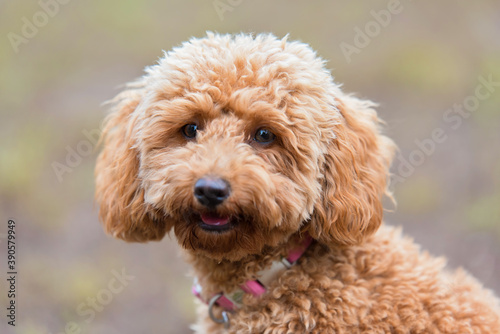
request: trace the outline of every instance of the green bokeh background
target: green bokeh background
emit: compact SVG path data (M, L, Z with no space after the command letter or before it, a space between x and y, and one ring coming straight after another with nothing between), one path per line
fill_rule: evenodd
M348 62L340 47L342 42L354 44L356 27L363 31L368 23L375 20L371 11L387 10L388 1L215 1L72 1L60 6L35 35L15 51L9 40L9 33L22 34L23 17L31 21L41 7L38 1L14 1L0 0L0 213L1 281L0 302L3 308L7 301L5 282L7 220L12 217L17 223L18 259L18 311L16 328L7 325L2 311L0 333L64 333L66 324L74 322L82 327L82 333L189 333L188 325L195 320L194 305L190 292L189 267L183 262L173 237L152 244L127 244L104 235L97 219L97 209L93 202L93 170L97 153L87 154L59 179L54 170L54 163L64 164L69 150L85 149L86 132L95 133L107 111L101 104L118 93L120 85L141 75L144 67L153 63L166 51L193 36L202 37L207 30L221 32L272 32L280 37L290 33L290 38L307 42L325 58L337 81L344 84L344 89L380 103L379 112L386 122L386 131L398 144L400 151L394 165L394 173L418 148L416 142L430 138L434 129L441 128L447 136L405 180L394 185L397 208L388 201L386 222L400 226L433 254L449 256L450 267L462 266L500 294L500 86L454 130L442 117L447 110L473 96L480 76L500 81L500 3L496 1L400 1L401 10ZM76 311L80 305L99 295L103 296L113 278L112 271L123 269L135 278L90 320ZM226 4L227 11L219 17L215 5Z

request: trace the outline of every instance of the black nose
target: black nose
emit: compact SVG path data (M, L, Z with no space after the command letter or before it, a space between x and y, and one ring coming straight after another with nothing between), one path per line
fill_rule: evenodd
M229 196L230 192L229 184L224 180L219 178L205 177L197 181L194 187L194 195L201 204L208 207L214 207L220 204Z

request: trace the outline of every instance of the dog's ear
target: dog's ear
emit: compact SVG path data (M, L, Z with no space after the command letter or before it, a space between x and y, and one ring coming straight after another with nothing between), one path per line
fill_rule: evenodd
M329 143L324 159L323 173L322 196L315 206L310 223L309 232L313 238L328 244L333 243L343 245L350 245L359 243L367 236L376 231L381 223L383 214L382 200L385 193L390 196L387 190L388 172L395 148L394 143L387 137L380 134L379 127L380 120L373 108L374 104L368 101L362 101L350 96L344 96L339 102L337 108L341 115L341 120L335 131L335 138Z
M166 223L158 213L144 202L144 190L141 186L141 181L138 176L139 164L138 152L132 135L135 121L133 116L133 112L139 104L143 95L142 88L137 85L121 93L111 101L113 108L111 113L105 121L101 138L103 149L98 158L95 171L96 189L95 196L100 208L99 215L106 232L124 240L141 242L161 239L167 231Z

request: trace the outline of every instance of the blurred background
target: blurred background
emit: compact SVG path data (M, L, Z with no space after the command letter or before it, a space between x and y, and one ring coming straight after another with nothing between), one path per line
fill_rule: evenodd
M337 82L343 83L345 90L380 103L378 112L386 122L386 131L401 148L393 166L393 188L398 207L388 202L387 224L399 225L429 252L438 256L447 255L451 269L462 266L500 295L500 2L496 1L325 1L267 1L231 0L187 1L62 0L16 1L0 0L0 212L1 282L0 301L3 310L7 302L5 280L7 219L15 219L17 227L18 305L16 327L7 326L4 311L0 321L2 333L77 333L76 327L83 333L187 333L195 317L188 266L184 263L173 237L151 244L127 244L104 235L97 218L97 209L93 202L96 142L106 110L101 104L118 93L121 85L142 75L144 67L156 62L164 50L168 50L193 36L202 38L207 30L223 33L252 32L270 32L309 43L328 64Z

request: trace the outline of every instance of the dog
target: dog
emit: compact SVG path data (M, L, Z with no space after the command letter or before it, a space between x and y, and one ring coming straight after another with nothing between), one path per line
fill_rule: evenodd
M250 35L246 34L230 35L209 33L203 38L194 38L166 53L156 65L146 68L146 74L131 84L112 101L112 109L105 121L101 151L96 164L96 200L100 206L99 216L107 233L127 241L142 242L161 239L172 230L193 267L196 280L193 291L198 298L199 321L192 328L201 333L500 333L500 306L497 298L463 270L449 271L443 259L430 256L398 229L382 224L383 213L382 198L391 195L387 188L390 164L395 150L394 142L383 134L374 104L344 93L325 67L325 63L306 43L277 38L270 34Z

